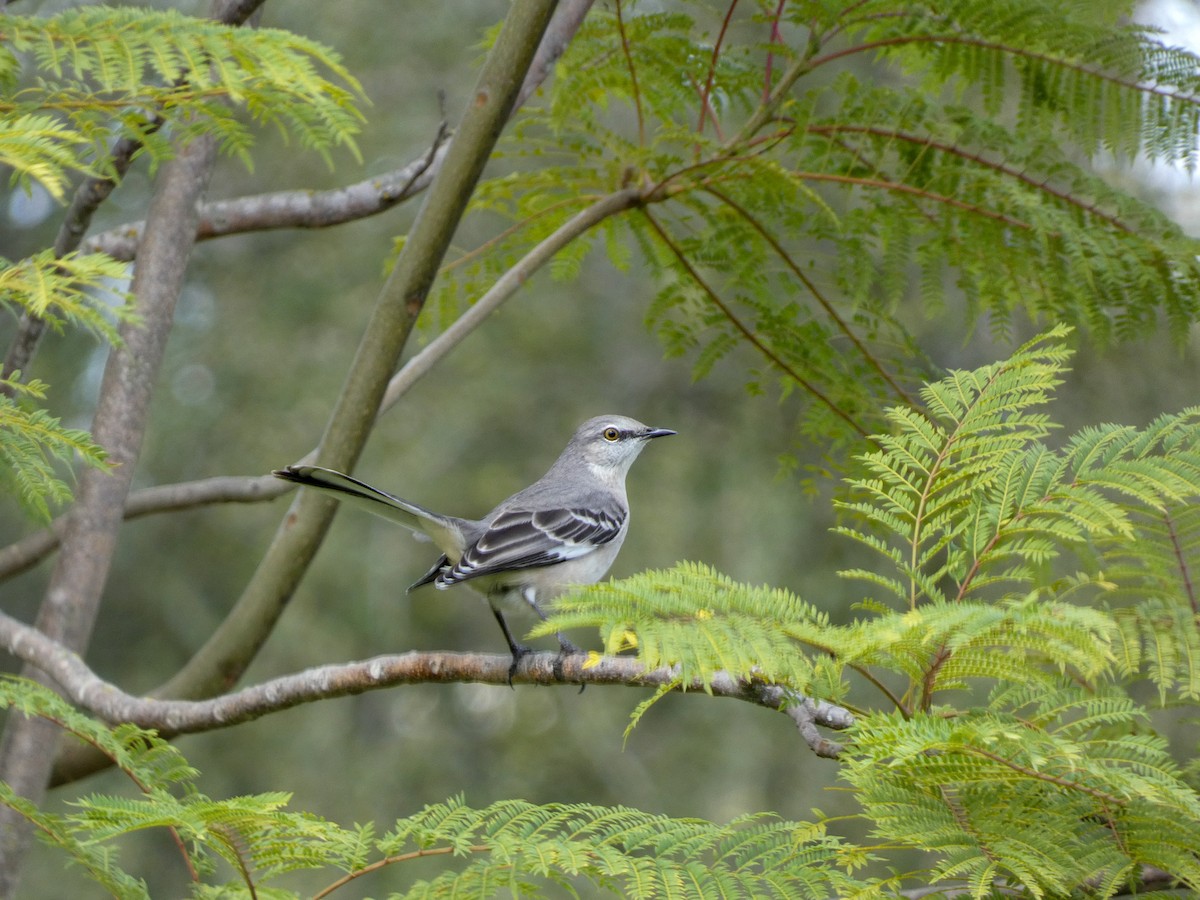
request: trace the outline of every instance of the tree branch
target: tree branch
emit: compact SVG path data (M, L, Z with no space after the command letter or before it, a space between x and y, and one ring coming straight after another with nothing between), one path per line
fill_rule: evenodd
M381 407L381 413L392 407L412 386L523 285L536 272L563 248L607 218L639 205L642 201L641 190L628 187L600 198L567 221L533 248L494 283L489 290L447 328L418 353L411 358L389 382Z
M507 687L512 659L510 655L414 651L342 664L319 666L207 700L164 700L130 695L96 675L79 656L32 628L0 612L0 643L8 652L50 675L71 702L111 724L130 722L168 736L226 728L307 703L408 684L473 682ZM619 685L644 688L669 686L683 693L705 693L707 687L699 680L680 684L675 668L646 669L633 657L595 657L589 654L562 655L552 652L534 652L523 657L512 677L512 684L559 685ZM739 679L720 671L713 676L706 691L714 696L736 699L783 712L795 721L804 740L818 756L835 759L842 746L819 735L818 726L841 731L854 724L854 715L840 706L806 697L784 687Z
M130 493L124 506L123 518L127 520L151 514L176 511L220 503L254 503L274 499L290 490L290 485L270 476L219 476L199 480L144 488ZM31 568L59 548L68 518L64 515L54 520L50 526L0 550L0 582Z
M302 500L286 515L258 569L228 616L206 643L178 673L155 692L161 696L206 697L228 689L239 677L271 631L331 521L333 510L326 506L315 513L307 512ZM560 0L523 83L522 96L528 95L560 55L584 17L593 0ZM86 774L106 764L85 749L65 751L58 761L55 776L57 784ZM367 331L368 336L391 335L396 341L397 355L420 308L411 306L409 292L392 290L393 298L400 297L410 318L408 326L381 329L374 321ZM448 163L453 152L453 144L462 141L462 125L451 146L440 159ZM493 119L491 141L495 138L511 110L507 110L504 119ZM356 428L359 433L351 439L360 449L367 432ZM398 279L402 267L398 262L388 286ZM404 391L388 389L390 404ZM425 207L411 233L418 235ZM147 508L161 499L146 495ZM213 498L228 496L219 490L206 495ZM326 437L337 434L331 422ZM47 536L52 543L45 551L53 549L54 533ZM480 158L480 166L490 150L490 145ZM431 198L426 198L426 208L436 201ZM423 365L435 357L426 354ZM405 252L414 244L411 235ZM447 351L456 341L443 344ZM247 489L249 494L258 490L257 486ZM339 463L326 459L327 466ZM409 377L402 371L397 378Z
M148 417L151 394L163 356L193 242L196 204L206 185L215 156L216 140L206 135L185 146L162 169L149 210L147 231L131 285L139 320L121 326L122 343L109 354L95 415L94 436L114 465L111 472L90 468L82 473L77 503L66 518L62 552L38 614L37 629L79 652L87 646L99 607ZM58 732L46 721L14 716L8 719L0 748L0 779L36 804L41 801L52 767ZM29 833L12 808L0 806L0 896L12 896Z
M388 210L425 190L438 170L444 157L449 135L443 125L425 155L397 169L356 183L325 191L293 190L254 195L201 204L195 240L200 241L254 231L287 228L325 228L365 218ZM83 244L87 252L102 252L119 260L130 261L134 259L145 223L140 221L119 226L94 236Z

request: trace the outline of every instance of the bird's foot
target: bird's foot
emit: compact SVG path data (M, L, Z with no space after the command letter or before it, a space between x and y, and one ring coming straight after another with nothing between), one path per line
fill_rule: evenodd
M530 648L514 642L511 646L512 658L508 673L508 684L511 689L515 689L513 684L513 680L522 659L531 652Z
M580 654L585 652L560 633L556 635L559 642L561 655Z
M563 664L565 656L576 654L581 654L585 652L564 636L560 634L557 635L560 645L560 652L556 657L553 666L553 671L556 679L560 682L565 681L563 670ZM582 693L587 684L581 684L579 693Z

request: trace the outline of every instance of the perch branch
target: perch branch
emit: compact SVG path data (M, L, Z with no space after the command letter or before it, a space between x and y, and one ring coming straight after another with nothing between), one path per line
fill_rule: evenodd
M474 682L508 687L512 660L510 655L415 651L341 664L327 665L284 676L214 698L202 700L169 700L132 696L100 678L77 655L31 627L0 612L0 647L49 675L73 704L110 723L130 722L168 736L213 730L233 726L299 705L406 684ZM512 684L557 685L617 685L650 688L667 686L684 693L705 693L703 682L680 683L676 670L670 667L648 670L632 657L594 657L588 654L561 655L551 652L535 652L523 657L511 679ZM801 695L779 685L748 681L718 671L710 680L708 694L736 699L783 712L796 723L802 737L817 756L835 759L842 747L819 734L818 726L840 731L852 726L854 716L842 707Z

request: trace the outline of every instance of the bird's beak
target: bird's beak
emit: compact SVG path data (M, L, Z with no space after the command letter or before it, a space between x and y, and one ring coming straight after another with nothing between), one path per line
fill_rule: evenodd
M643 439L649 439L678 434L675 431L663 428L651 428L642 434Z

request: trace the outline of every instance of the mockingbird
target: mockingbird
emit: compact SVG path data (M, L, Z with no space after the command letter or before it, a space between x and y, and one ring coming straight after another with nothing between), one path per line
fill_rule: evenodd
M628 417L609 415L589 419L579 427L560 456L542 478L500 503L481 520L442 515L370 486L346 474L315 466L290 466L272 473L277 477L323 491L408 527L420 538L433 540L443 555L409 590L431 583L440 590L465 581L485 595L514 657L509 680L527 649L515 640L501 609L523 599L541 619L547 618L540 605L573 585L596 583L608 571L626 536L630 519L624 476L649 439L676 434L668 429L652 428ZM565 637L558 635L564 653L577 650Z

